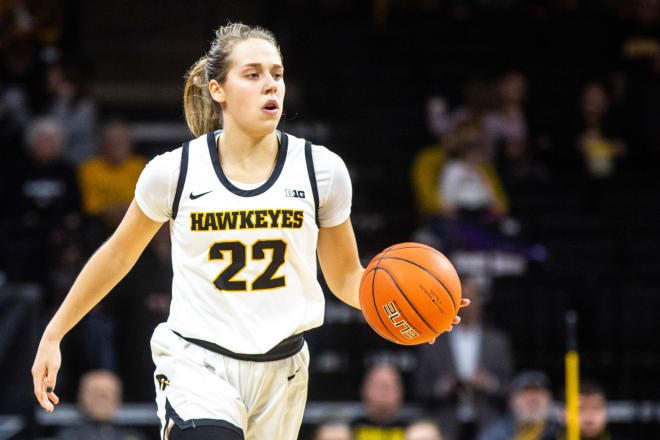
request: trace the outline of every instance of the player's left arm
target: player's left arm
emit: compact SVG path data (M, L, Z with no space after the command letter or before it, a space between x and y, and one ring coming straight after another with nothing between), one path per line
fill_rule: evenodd
M349 217L344 222L332 227L321 227L319 231L317 251L323 274L330 289L340 300L353 307L360 309L359 294L359 285L364 269L360 262L355 236Z

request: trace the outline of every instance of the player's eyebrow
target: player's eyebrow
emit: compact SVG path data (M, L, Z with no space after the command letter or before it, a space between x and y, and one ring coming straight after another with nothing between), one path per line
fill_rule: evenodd
M262 65L262 63L254 62L256 63L247 63L241 66L242 68L249 67L261 67ZM279 64L273 64L272 67L275 68L283 68L283 66Z

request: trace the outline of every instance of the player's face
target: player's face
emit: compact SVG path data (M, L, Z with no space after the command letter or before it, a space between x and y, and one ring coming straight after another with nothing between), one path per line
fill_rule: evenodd
M223 119L226 127L233 123L243 131L255 137L261 137L273 132L276 128L282 114L285 89L282 61L278 50L270 43L265 40L255 38L242 41L236 44L230 57L230 67L225 82L221 85L222 97Z

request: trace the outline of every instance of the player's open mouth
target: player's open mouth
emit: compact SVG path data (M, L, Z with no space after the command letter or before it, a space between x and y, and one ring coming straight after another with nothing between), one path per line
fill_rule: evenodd
M262 107L262 111L263 111L268 114L275 115L278 113L279 108L278 104L276 100L270 100L266 102L266 104Z

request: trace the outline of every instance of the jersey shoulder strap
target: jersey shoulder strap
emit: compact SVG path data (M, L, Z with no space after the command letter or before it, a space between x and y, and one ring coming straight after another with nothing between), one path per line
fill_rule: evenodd
M189 142L185 142L182 146L181 158L180 171L176 189L175 196L172 207L172 220L176 219L177 214L182 193L186 178L188 165L189 147Z
M320 227L319 218L319 196L316 177L312 153L312 145L310 141L306 140L305 143L305 155L308 173L311 185L315 207L315 220L318 227Z

